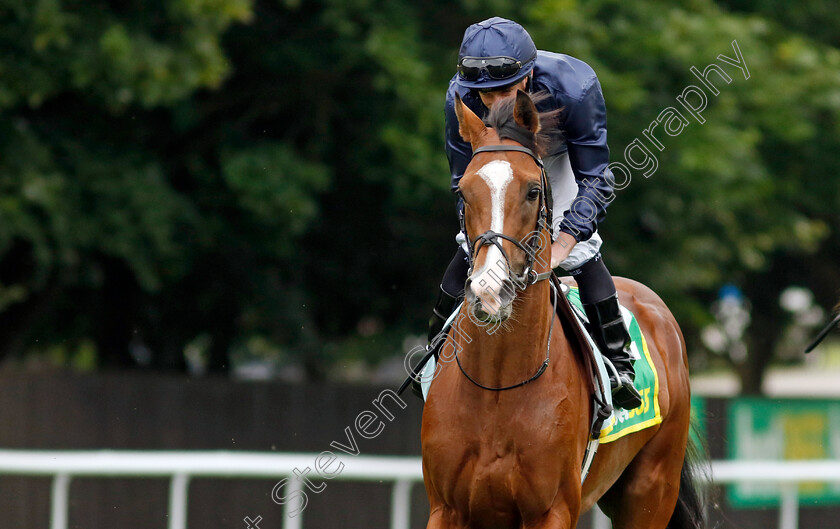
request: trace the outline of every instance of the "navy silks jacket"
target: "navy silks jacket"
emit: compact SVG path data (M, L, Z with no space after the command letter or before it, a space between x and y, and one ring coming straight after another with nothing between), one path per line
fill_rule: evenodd
M549 156L568 151L570 163L578 185L578 195L570 210L562 213L564 219L560 229L581 241L589 239L606 213L606 207L613 196L613 178L608 169L609 160L605 103L599 82L593 69L582 61L567 55L543 51L539 51L533 73L531 91L535 93L545 91L552 95L538 106L539 112L561 109L558 125L565 142ZM454 192L472 156L471 146L461 138L454 107L456 91L467 106L480 117L486 117L487 111L476 92L459 85L457 73L450 82L445 104L446 138L445 146L451 172L451 187ZM562 212L555 212L555 219Z

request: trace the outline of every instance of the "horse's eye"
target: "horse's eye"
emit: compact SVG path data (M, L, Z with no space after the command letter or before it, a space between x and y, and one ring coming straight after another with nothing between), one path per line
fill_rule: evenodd
M538 199L540 195L541 190L537 187L532 187L529 191L527 196L528 200L533 201Z

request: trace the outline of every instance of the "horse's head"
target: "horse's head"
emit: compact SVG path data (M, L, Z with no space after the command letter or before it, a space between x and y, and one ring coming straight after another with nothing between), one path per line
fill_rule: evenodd
M537 154L541 149L538 133L540 129L540 116L530 96L521 90L515 96L495 103L488 117L489 127L457 98L455 104L461 137L471 144L474 154L459 184L459 191L464 201L463 226L471 246L471 272L466 283L466 298L474 316L480 320L498 322L510 317L517 288L525 288L538 263L544 268L548 268L548 257L543 253L550 248L550 239L545 224L550 212L546 202L547 186Z

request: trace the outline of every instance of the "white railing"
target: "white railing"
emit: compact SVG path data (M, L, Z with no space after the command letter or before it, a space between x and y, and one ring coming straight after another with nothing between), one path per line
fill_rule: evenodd
M712 462L713 479L716 484L755 483L779 484L781 488L780 511L778 529L797 529L799 513L799 484L816 482L829 483L840 483L840 461L830 460L790 461L726 460Z
M0 450L0 475L53 476L50 529L68 529L68 502L70 485L73 477L107 477L170 478L168 529L186 529L188 489L190 478L266 478L273 479L294 478L294 470L312 467L319 454L293 454L287 453L182 451L178 452L154 451L44 451ZM334 480L375 481L385 480L393 482L391 528L396 529L409 529L411 487L414 483L423 479L420 459L415 457L355 456L338 457L333 468L337 468L339 463L346 465ZM301 529L304 512L294 516L288 516L295 505L290 502L284 505L284 529ZM286 497L291 496L300 483L297 479L289 479Z
M170 477L169 516L169 529L186 529L188 490L190 478L294 478L294 470L312 467L319 454L301 454L238 452L220 452L80 451L46 451L0 450L0 475L52 476L51 529L66 529L68 525L67 509L71 482L74 477ZM712 473L716 484L747 483L777 483L783 488L778 529L798 529L798 488L801 483L810 482L840 483L840 461L712 461ZM391 529L409 529L410 497L413 484L422 481L421 459L414 457L358 456L339 456L337 463L346 465L334 479L357 481L393 481L391 520ZM284 529L301 529L304 512L294 517L288 516L291 505L284 506ZM609 522L601 515L594 517L594 527L609 527ZM297 479L289 479L288 487L301 486Z

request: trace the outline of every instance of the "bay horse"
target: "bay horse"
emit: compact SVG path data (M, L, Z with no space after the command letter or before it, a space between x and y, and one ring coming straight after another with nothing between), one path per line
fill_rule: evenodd
M458 332L450 332L440 353L439 370L429 390L423 413L421 439L424 482L431 508L427 529L573 529L580 515L597 503L616 529L700 529L703 511L692 478L693 462L686 456L690 411L690 393L685 343L680 328L664 302L648 287L628 279L615 277L621 303L635 313L659 375L661 423L600 446L585 482L580 482L593 411L590 373L568 330L558 319L551 301L549 275L549 244L530 249L517 242L534 240L534 228L544 241L548 228L539 222L546 209L544 174L531 152L540 152L540 116L529 94L519 90L515 96L494 104L488 119L489 127L457 98L456 109L461 135L472 146L474 155L459 185L465 204L462 225L473 247L465 300L458 318ZM458 363L445 359L447 349L456 351ZM489 391L511 386L511 391Z

